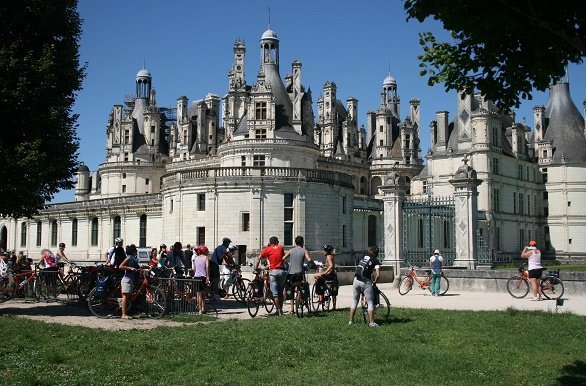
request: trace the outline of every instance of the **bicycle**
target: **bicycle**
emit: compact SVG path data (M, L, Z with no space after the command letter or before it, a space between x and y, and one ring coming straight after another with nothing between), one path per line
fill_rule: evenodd
M254 270L253 272L255 276L253 280L248 285L246 293L246 304L249 315L254 318L257 314L260 306L263 306L269 315L272 312L275 306L272 293L270 289L269 280L269 275L268 270L264 269L260 270Z
M32 298L35 300L39 300L39 294L37 288L39 277L36 265L34 270L28 270L12 275L12 277L8 276L0 279L0 303L2 303L17 297Z
M416 274L415 269L417 268L410 264L409 263L410 269L408 275L401 280L399 287L399 293L403 295L407 294L412 288L414 283L417 283L421 289L431 291L431 271L427 269L425 276L421 277ZM440 281L440 291L439 295L444 295L448 291L449 287L449 280L445 277L443 271Z
M317 312L321 306L322 311L329 311L331 304L332 310L336 309L338 286L338 282L336 278L331 280L326 280L322 282L324 287L323 289L323 293L321 296L318 292L322 291L317 289L321 282L317 281L315 282L312 288L311 294L313 310Z
M245 303L246 299L246 291L250 280L242 277L241 268L238 264L230 268L230 275L221 275L224 276L228 276L228 278L223 278L220 283L220 294L223 290L225 294L231 293L235 300L236 300L240 303Z
M303 271L303 276L301 280L296 282L290 281L290 287L287 292L291 294L290 297L293 302L294 312L298 318L302 318L305 313L309 314L312 308L309 285L307 281L306 274L306 267Z
M391 305L389 300L387 296L379 289L377 285L373 283L372 286L373 290L374 304L375 308L374 309L375 320L377 316L382 317L383 320L387 320L390 316L391 309ZM361 291L361 305L364 322L367 323L369 322L368 313L368 303L365 298L364 291Z
M540 278L540 285L543 296L547 299L558 299L562 297L564 292L564 286L562 281L559 277L559 270L554 270ZM507 284L507 290L509 294L515 298L524 298L529 293L530 287L528 273L524 265L521 265L518 270L521 274L515 275L508 279Z
M130 310L134 302L138 302L142 307L144 312L148 317L158 319L164 315L166 309L165 294L160 288L153 285L152 272L149 270L141 270L141 276L140 285L128 296L127 303L127 309ZM104 279L106 283L97 283L96 287L91 290L87 300L90 311L96 316L100 318L109 318L121 312L121 307L122 295L120 282L110 285L110 278Z

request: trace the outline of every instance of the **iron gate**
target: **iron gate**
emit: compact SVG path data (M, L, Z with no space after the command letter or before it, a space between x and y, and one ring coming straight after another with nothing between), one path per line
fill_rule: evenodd
M403 261L420 266L429 266L429 259L435 249L439 249L444 259L444 266L451 266L456 257L455 242L455 226L454 222L455 210L453 197L430 197L423 199L407 200L403 202L402 212L403 254Z

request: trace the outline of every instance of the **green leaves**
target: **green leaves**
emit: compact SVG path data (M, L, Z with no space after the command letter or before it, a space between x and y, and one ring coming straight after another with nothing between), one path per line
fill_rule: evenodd
M545 90L551 83L564 77L566 62L582 63L586 52L586 15L580 2L565 2L563 8L554 2L543 2L536 6L529 0L522 0L513 2L497 1L443 0L406 0L404 6L408 16L407 20L414 18L421 22L430 17L442 21L445 28L451 32L453 42L437 42L435 36L428 32L419 33L423 54L419 56L423 68L420 72L420 76L428 76L428 85L443 83L447 89L472 93L478 90L485 97L493 101L503 112L519 106L522 99L531 99L533 90Z
M0 194L0 215L18 217L34 215L38 208L53 197L60 190L74 187L73 176L77 166L78 139L76 133L76 116L71 114L76 92L80 90L86 68L80 66L78 58L78 44L81 32L81 22L76 9L77 0L65 0L56 2L49 0L5 0L0 3L0 113L3 117L3 129L0 135Z

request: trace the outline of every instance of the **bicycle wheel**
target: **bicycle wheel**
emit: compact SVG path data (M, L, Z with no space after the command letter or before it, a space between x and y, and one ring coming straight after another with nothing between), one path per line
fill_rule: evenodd
M507 290L509 294L515 298L523 298L528 294L529 290L529 285L527 281L523 279L521 275L516 275L507 280Z
M541 280L540 283L543 296L548 299L558 299L562 297L564 293L564 287L563 283L561 279L555 276L547 276L546 278Z
M324 300L322 306L324 311L329 311L330 307L331 297L330 292L328 287L326 286L323 297Z
M34 291L34 297L39 300L48 300L49 296L49 290L46 281L42 279L38 276L34 281L33 289ZM19 294L15 285L15 289L14 296L18 296Z
M151 285L146 288L146 294L144 302L144 311L149 318L157 319L161 318L164 314L166 309L166 297L164 292L160 288Z
M295 308L296 316L301 319L304 315L304 305L303 300L301 294L297 289L295 292Z
M267 313L270 314L272 313L275 307L275 305L273 299L270 295L268 296L265 295L264 302L264 306Z
M246 293L248 285L250 282L250 280L245 278L241 278L236 281L232 287L232 292L234 299L238 301L240 303L245 303L246 299Z
M362 294L361 297L361 306L364 323L369 323L368 312L368 304L364 296L364 294Z
M249 315L253 318L257 315L259 308L259 301L258 299L254 297L254 291L252 283L247 286L249 287L248 288L246 294L246 304Z
M311 294L311 304L314 311L318 311L321 305L323 308L323 304L320 302L319 298L319 294L317 294L316 289L317 285L316 287L317 282L313 285Z
M77 295L80 300L86 300L92 288L91 283L89 280L81 280L78 282L77 291Z
M121 298L115 298L104 296L98 296L96 293L96 288L93 288L88 296L87 302L90 312L99 318L108 318L112 316L120 311L120 306Z
M413 282L412 278L409 276L405 276L401 281L399 287L399 291L400 295L404 295L408 293L412 288Z
M13 284L12 286L8 277L4 278L0 278L0 303L6 302L7 301L11 299L14 291Z
M439 295L443 295L448 291L449 287L449 281L446 277L442 275L440 281L440 290Z
M379 291L379 304L375 306L375 316L377 316L381 317L385 320L389 318L391 310L391 306L390 302L385 294Z

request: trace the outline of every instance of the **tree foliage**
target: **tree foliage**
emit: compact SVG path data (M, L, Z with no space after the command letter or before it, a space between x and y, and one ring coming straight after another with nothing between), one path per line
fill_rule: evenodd
M477 90L487 98L493 101L504 111L520 106L520 98L531 100L533 89L542 91L565 75L567 63L582 63L586 52L586 13L583 1L569 0L560 2L545 0L406 0L404 6L409 19L413 18L421 22L430 17L442 22L445 29L451 32L453 43L439 42L433 34L428 32L420 33L420 43L424 52L419 57L422 76L428 75L428 85L443 83L447 90L464 91L469 94Z
M79 67L78 43L81 33L81 20L77 11L77 0L2 0L0 4L0 114L2 118L0 140L0 215L5 216L31 216L60 190L74 188L73 174L76 170L79 142L76 132L77 116L71 113L76 91L81 90L81 83L85 75L85 67Z

